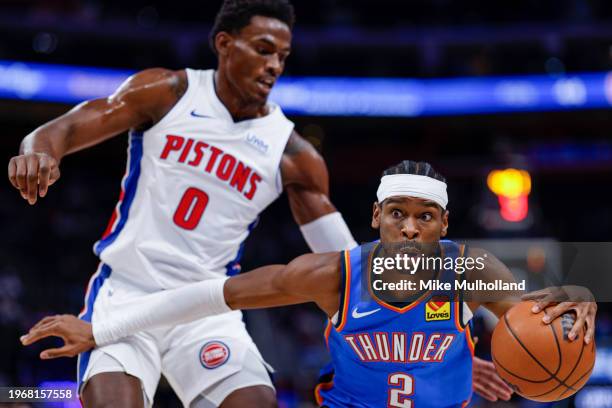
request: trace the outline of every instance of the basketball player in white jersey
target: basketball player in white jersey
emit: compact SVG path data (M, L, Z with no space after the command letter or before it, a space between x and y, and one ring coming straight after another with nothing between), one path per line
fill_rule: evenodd
M64 115L36 129L23 140L19 154L9 162L9 179L31 205L60 177L59 165L63 157L130 130L128 161L119 202L104 235L93 248L101 260L99 269L90 281L81 318L89 322L101 321L124 300L238 272L242 245L261 212L285 190L296 222L313 252L339 251L356 245L346 225L328 197L328 173L324 162L315 149L297 134L278 106L266 100L281 73L290 50L294 11L287 0L226 0L217 16L210 40L219 61L216 71L149 69L131 76L112 96L82 103ZM263 359L245 329L240 311L231 312L172 327L142 332L118 342L79 355L78 376L82 401L87 407L139 407L151 405L160 376L163 372L185 407L268 407L276 405L274 390Z

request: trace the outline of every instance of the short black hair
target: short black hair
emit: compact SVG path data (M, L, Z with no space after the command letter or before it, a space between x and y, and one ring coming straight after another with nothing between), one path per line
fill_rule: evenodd
M291 30L295 22L295 15L293 5L287 0L224 0L220 10L217 15L209 37L211 49L216 53L214 42L216 35L220 32L237 33L243 28L250 24L251 18L255 16L261 16L274 18L279 20L286 24Z
M400 174L409 174L425 176L430 177L443 182L446 183L446 178L437 172L435 170L429 163L425 162L418 162L410 160L404 160L398 164L388 168L383 172L382 176Z

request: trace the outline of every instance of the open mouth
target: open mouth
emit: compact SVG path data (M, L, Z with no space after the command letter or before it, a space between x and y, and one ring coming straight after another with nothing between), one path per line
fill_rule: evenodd
M419 256L424 253L423 252L423 248L419 244L415 243L405 243L398 247L398 253L407 255L411 257L414 257Z
M262 88L268 91L270 91L274 85L275 81L272 79L258 79L257 82L258 85Z

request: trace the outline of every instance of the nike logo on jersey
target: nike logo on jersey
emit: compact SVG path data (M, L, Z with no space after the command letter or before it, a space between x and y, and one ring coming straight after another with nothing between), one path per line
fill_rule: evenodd
M365 317L373 314L381 310L379 308L364 312L359 312L357 307L354 307L352 311L352 317L355 319L357 319Z
M201 118L213 118L212 116L206 115L202 115L195 112L197 111L193 110L191 112L191 116Z

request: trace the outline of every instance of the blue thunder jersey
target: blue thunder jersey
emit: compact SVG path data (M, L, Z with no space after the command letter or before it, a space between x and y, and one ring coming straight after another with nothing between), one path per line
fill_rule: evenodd
M447 291L433 290L425 293L416 301L402 306L383 302L368 289L370 285L368 271L362 271L362 264L369 269L369 260L361 257L370 257L379 244L368 244L342 253L342 270L344 277L338 318L335 326L330 320L325 333L326 341L333 361L322 370L320 382L315 391L317 402L321 407L366 407L370 408L393 407L403 408L418 407L464 407L471 398L473 345L468 326L462 326L462 295L453 290ZM464 247L450 241L440 241L442 259L463 257ZM461 276L451 269L438 271L438 281L449 282L454 289L454 280Z

